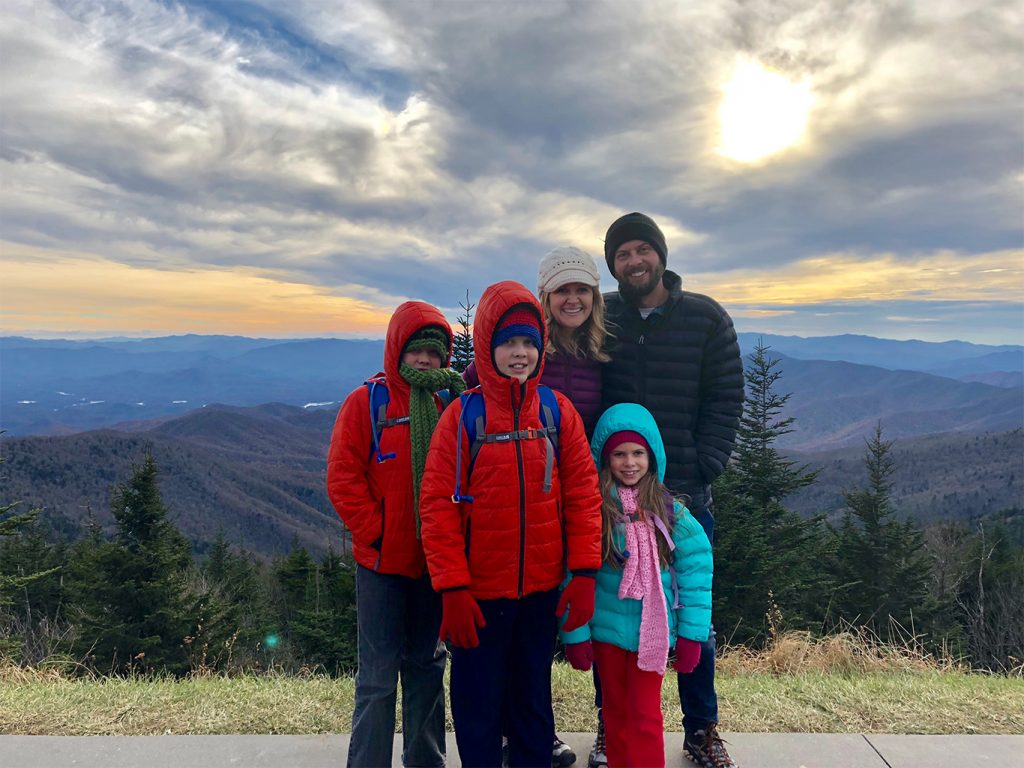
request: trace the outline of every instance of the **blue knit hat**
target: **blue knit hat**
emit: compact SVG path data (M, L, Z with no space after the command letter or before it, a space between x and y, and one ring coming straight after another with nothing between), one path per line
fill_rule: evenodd
M525 307L514 308L503 316L492 338L492 349L503 344L511 338L517 336L523 336L529 338L538 350L543 349L540 321L535 312Z

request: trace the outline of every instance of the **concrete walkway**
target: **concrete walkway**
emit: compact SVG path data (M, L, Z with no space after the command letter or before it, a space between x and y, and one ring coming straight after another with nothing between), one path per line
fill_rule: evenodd
M231 766L250 768L341 768L345 764L348 735L304 736L233 736L67 737L34 736L0 736L0 766L7 768L216 768ZM1005 768L1024 768L1024 736L920 736L839 734L726 734L730 752L741 768L960 768L982 766ZM581 733L561 734L580 756L574 768L586 768L586 756L594 735ZM681 756L682 734L665 734L669 767L693 766ZM459 768L453 734L448 734L449 768ZM394 766L400 766L401 740L397 736Z

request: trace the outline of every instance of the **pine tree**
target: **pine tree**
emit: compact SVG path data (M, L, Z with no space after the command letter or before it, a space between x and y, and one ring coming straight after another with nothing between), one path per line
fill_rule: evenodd
M187 577L191 561L189 543L169 520L157 486L157 467L152 455L147 455L142 464L136 467L131 478L116 489L111 504L118 531L113 541L106 541L97 525L75 548L71 556L69 592L82 634L78 642L79 651L87 651L98 669L121 673L129 671L184 673L189 667L184 641L195 632L193 616L199 611L196 598L189 590Z
M1024 548L1015 542L1008 526L1000 520L991 524L979 523L967 543L967 554L957 597L966 639L967 650L974 667L1003 672L1019 669L1024 655Z
M913 521L900 521L892 505L891 492L895 464L891 455L892 442L884 440L880 422L872 437L866 441L865 465L868 475L866 487L843 494L847 508L841 525L835 533L836 549L836 569L841 585L835 592L833 609L844 621L866 626L883 637L894 631L891 622L896 622L899 632L910 632L926 625L935 607L928 588L931 573L929 556L925 548L923 533Z
M453 344L452 368L460 373L464 371L473 360L474 356L472 335L471 334L472 312L476 305L470 301L468 289L465 302L458 303L464 312L458 318L459 330L454 333Z
M273 636L276 628L270 601L271 590L260 563L244 550L232 548L219 531L199 572L202 577L197 591L201 596L205 622L190 644L194 660L202 658L202 665L215 669L260 667L263 663L262 653L268 636Z
M14 592L55 572L57 567L49 567L43 562L37 561L29 563L20 562L12 557L0 558L0 607L12 604ZM4 518L22 503L17 501L0 506L0 542L21 535L36 521L42 510L38 508ZM6 461L0 456L0 463Z
M319 667L331 674L342 674L355 669L357 656L355 578L355 562L350 558L343 558L331 550L317 568L314 599L297 612L290 626L290 631L298 654L304 663Z
M743 642L764 635L766 616L780 612L788 627L806 627L821 620L822 595L827 594L828 575L820 566L827 544L822 515L804 519L784 506L783 499L794 491L814 483L817 473L782 456L774 445L780 437L793 431L794 417L780 417L790 396L774 391L781 374L778 360L769 358L768 348L759 341L745 369L746 398L732 462L715 484L716 535L715 550L716 574L714 596L716 624L729 630L731 639Z

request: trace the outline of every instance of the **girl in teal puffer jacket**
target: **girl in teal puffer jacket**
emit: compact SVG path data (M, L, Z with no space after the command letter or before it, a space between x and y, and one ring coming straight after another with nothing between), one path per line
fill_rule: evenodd
M602 566L597 576L595 612L589 624L562 634L566 657L575 669L586 670L596 661L601 677L608 766L665 766L661 705L661 685L670 649L676 648L675 670L689 673L699 660L701 642L708 639L711 621L712 552L706 534L682 503L672 498L663 485L665 454L662 437L650 412L637 404L619 404L607 410L596 425L591 452L600 471L602 495Z

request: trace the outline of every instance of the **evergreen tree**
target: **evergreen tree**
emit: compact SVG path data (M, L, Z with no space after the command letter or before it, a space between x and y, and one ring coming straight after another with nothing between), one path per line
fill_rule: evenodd
M896 467L891 456L892 442L884 440L880 422L871 439L866 441L865 465L868 473L867 487L844 493L847 508L841 525L835 533L836 547L836 571L840 579L833 603L833 610L845 621L866 626L882 636L887 636L892 629L890 622L894 621L907 632L926 626L936 606L929 593L930 563L922 532L913 521L899 521L891 501L892 477Z
M10 557L10 550L6 550L7 556L0 558L0 608L13 603L13 593L55 572L56 567L47 567L46 558L34 562ZM36 521L42 510L37 508L20 514L10 514L22 502L15 501L0 506L0 543L21 535ZM0 456L0 465L6 460Z
M276 628L270 600L271 588L260 565L247 551L232 549L220 531L212 545L207 559L201 570L203 578L201 591L207 622L201 636L195 640L205 644L192 652L204 655L206 665L215 668L262 666L263 661L261 653L268 636L273 636Z
M77 646L101 669L119 673L132 670L183 673L189 668L184 639L194 634L194 616L199 609L195 597L188 589L188 572L191 562L189 543L169 520L157 486L157 467L152 455L147 455L142 464L136 467L131 478L116 489L111 504L118 531L113 541L106 541L97 525L73 550L70 565L69 592L82 633Z
M790 396L774 391L781 374L778 360L768 357L768 348L759 341L745 369L746 397L732 462L715 484L716 529L714 610L718 626L727 627L732 640L746 642L764 634L766 616L780 612L788 627L805 627L820 620L829 577L820 565L828 544L822 515L804 519L784 506L783 499L794 491L815 482L817 473L784 457L775 446L780 437L793 431L794 417L780 417Z
M355 579L355 561L338 555L331 550L317 568L314 599L297 612L290 626L291 636L295 644L297 653L304 663L320 667L332 674L342 674L355 669L357 657Z
M27 572L22 558L13 556L13 548L6 544L0 552L0 607L10 605L14 602L14 593L51 572L55 569L37 570L38 563L32 563L32 572ZM22 535L37 518L41 510L35 509L28 512L11 516L0 520L0 541ZM11 512L20 502L0 506L0 517Z
M1006 672L1019 667L1024 656L1024 548L1014 541L1012 533L1006 524L998 522L988 525L980 522L967 544L967 555L957 597L965 632L967 649L973 665L977 668Z
M454 333L453 344L452 368L460 373L464 371L473 360L474 356L472 334L471 336L472 311L476 306L470 301L468 289L465 302L458 303L464 312L458 318L459 329Z

